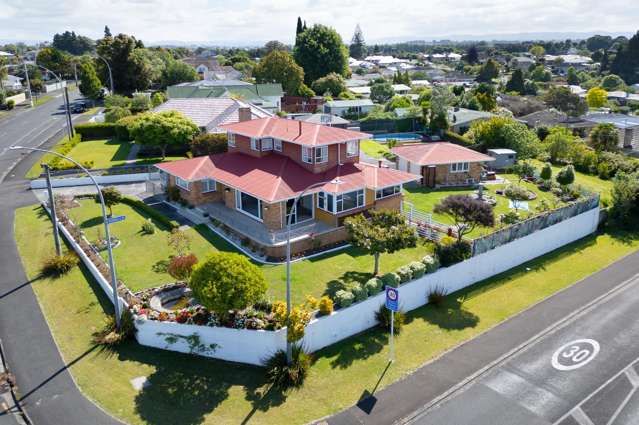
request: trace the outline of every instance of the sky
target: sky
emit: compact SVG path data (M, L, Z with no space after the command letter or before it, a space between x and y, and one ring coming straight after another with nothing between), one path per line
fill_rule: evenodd
M53 34L69 29L92 38L101 38L105 24L109 26L113 34L122 33L132 34L148 43L171 40L255 45L273 39L292 44L297 16L301 16L309 24L320 23L334 27L347 43L351 38L356 24L360 23L365 39L370 42L403 39L423 39L442 38L453 35L488 35L509 33L574 32L606 31L613 33L633 33L639 30L639 0L383 0L100 0L0 0L0 40L51 40Z

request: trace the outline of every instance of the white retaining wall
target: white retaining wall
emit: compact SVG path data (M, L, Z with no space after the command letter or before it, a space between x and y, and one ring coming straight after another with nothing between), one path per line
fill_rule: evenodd
M427 294L435 287L444 289L448 294L505 271L593 233L598 226L599 207L531 234L447 268L442 268L419 279L400 285L400 306L405 311L410 311L426 304ZM215 328L164 322L137 320L136 324L138 328L137 339L140 344L182 352L190 352L188 345L183 339L171 345L166 343L165 338L161 333L187 336L197 333L203 344L219 344L218 350L211 353L199 353L208 356L232 361L258 364L279 349L285 349L285 331L281 330L277 332ZM375 325L375 313L384 300L384 292L344 309L338 310L329 316L315 319L307 326L302 344L307 351L315 351L361 332Z
M100 184L115 184L141 182L159 179L159 173L135 173L131 174L126 174L99 176L95 176L96 181ZM66 178L51 178L52 187L67 187L91 185L94 184L89 177L70 177ZM46 188L46 180L44 179L31 180L30 185L31 189L42 189Z
M5 101L6 102L13 100L16 105L20 104L26 101L26 97L25 93L22 93L12 96L6 98Z

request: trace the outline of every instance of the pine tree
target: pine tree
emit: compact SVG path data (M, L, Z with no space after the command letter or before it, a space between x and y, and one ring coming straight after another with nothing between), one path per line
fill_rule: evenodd
M297 37L302 31L303 33L303 26L302 22L301 17L298 16L297 20L296 33L296 39Z
M112 37L112 34L108 26L105 25L104 32L104 37Z
M94 66L90 62L86 62L81 65L80 69L81 73L80 88L80 92L86 97L95 100L99 98L101 94L102 85L96 73Z
M366 54L366 48L364 39L363 34L358 23L355 29L355 31L350 44L349 49L350 56L356 59L362 59Z
M520 69L516 69L512 74L511 79L507 82L506 87L506 91L511 92L516 92L520 94L524 94L525 92L524 84L523 73Z
M306 31L307 29L307 25L305 20L304 19L303 26L303 31Z
M475 45L473 45L468 49L467 54L467 62L470 64L475 64L479 62L479 58L477 49Z
M609 51L605 50L604 51L600 66L600 73L602 73L608 70L609 64L609 59L608 52Z

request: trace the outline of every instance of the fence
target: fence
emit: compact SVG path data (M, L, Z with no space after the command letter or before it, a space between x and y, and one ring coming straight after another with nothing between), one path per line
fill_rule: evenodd
M599 204L599 195L597 194L558 209L546 212L492 233L473 240L473 255L478 255L540 230L551 226L592 209L598 208Z
M406 132L423 131L423 125L419 118L402 118L400 119L372 120L362 120L360 123L360 130L363 132L381 132L383 133L388 132L392 133L397 132Z
M135 183L142 183L151 180L155 180L159 179L159 173L139 173L135 174L105 175L94 176L94 177L98 184L112 184ZM93 183L89 177L70 177L66 178L51 179L52 187L70 187L92 185ZM46 188L46 181L43 179L39 179L30 181L30 189L42 189Z
M413 204L403 200L402 211L408 222L408 223L416 227L416 230L419 235L433 241L438 241L446 232L450 226L434 221L431 214L415 209Z

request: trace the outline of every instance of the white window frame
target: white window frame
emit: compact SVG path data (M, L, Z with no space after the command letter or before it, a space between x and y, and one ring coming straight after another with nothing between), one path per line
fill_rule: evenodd
M254 198L258 200L258 213L259 217L256 216L242 209L242 200L241 196L243 192L236 189L235 192L235 202L236 210L245 215L261 222L263 221L262 216L262 201L258 198L245 192L245 194Z
M334 202L334 213L342 213L356 209L364 207L366 204L365 189L359 189L355 190L338 194L334 197L335 201ZM356 206L351 208L347 209L338 210L338 205L342 204L343 209L343 196L347 194L354 193L352 192L357 192L356 197ZM359 202L361 198L361 203Z
M235 134L233 133L227 133L227 143L229 147L234 147L236 146L235 139Z
M273 149L278 152L282 152L282 140L278 139L273 139Z
M315 163L317 164L324 163L328 162L328 146L320 146L314 148L313 158Z
M216 192L216 180L208 178L209 179L203 179L202 182L202 193ZM212 188L211 190L211 186L212 184Z
M261 151L272 151L273 149L273 139L271 138L263 138L265 139L261 139Z
M457 173L468 172L470 168L470 166L469 162L460 162L458 163L451 163L449 169L451 173Z
M259 151L258 140L259 139L254 138L250 138L250 146L252 150Z
M377 200L386 198L401 193L402 188L401 185L393 185L395 186L390 186L378 189L375 192L375 199ZM389 189L391 188L393 189L393 193L385 195L383 195L383 191Z
M186 180L176 176L175 179L175 185L187 191L190 191L190 182Z
M359 153L359 140L353 140L351 141L347 141L346 144L346 149L347 157L353 157L358 155ZM354 145L354 150L353 148Z
M314 151L313 153L313 148L305 146L302 146L302 160L304 163L313 164L313 157Z

